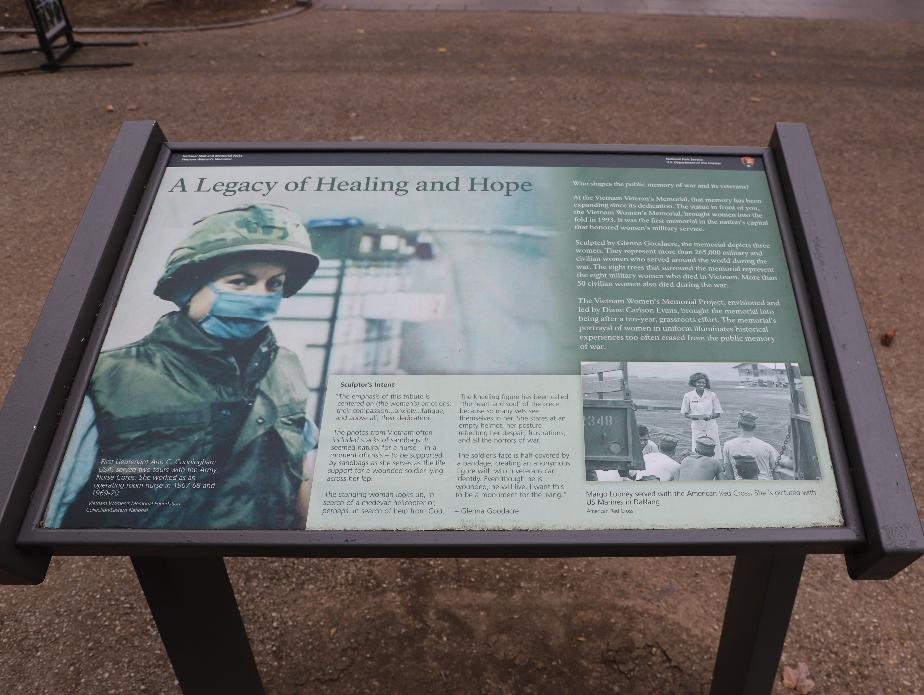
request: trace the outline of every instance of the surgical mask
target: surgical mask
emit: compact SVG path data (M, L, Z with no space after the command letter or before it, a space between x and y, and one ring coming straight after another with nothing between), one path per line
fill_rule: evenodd
M223 291L213 283L209 283L209 287L216 296L208 315L198 322L200 327L211 336L224 340L245 340L256 335L274 318L279 308L282 297L281 293L259 295L242 292Z

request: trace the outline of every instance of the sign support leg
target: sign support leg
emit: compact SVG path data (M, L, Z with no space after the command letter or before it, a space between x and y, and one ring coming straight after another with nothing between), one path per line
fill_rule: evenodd
M182 691L186 695L217 693L263 694L264 690L228 575L222 558L174 558L134 556L132 562Z
M803 554L737 556L735 563L711 689L711 695L739 694L752 695L768 695L772 692L784 643L796 597L805 558Z

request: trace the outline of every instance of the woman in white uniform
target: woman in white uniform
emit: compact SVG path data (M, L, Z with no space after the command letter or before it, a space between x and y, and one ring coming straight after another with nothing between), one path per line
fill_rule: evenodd
M688 383L693 389L684 395L681 407L681 414L691 421L692 436L691 441L691 451L695 451L695 445L697 438L705 435L710 437L717 443L715 457L721 457L721 447L717 420L721 416L722 410L718 397L711 389L710 380L706 374L699 372L690 375Z

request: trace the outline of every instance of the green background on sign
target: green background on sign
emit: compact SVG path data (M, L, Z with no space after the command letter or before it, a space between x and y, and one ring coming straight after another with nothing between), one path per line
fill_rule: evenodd
M775 342L745 342L634 340L604 343L604 349L580 348L581 360L640 361L798 362L804 374L811 374L801 324L766 175L761 171L734 171L579 168L560 172L574 180L612 184L608 186L575 186L569 182L561 182L572 187L575 196L648 196L746 199L758 209L759 216L770 224L763 226L750 226L744 223L723 224L695 222L703 231L646 230L634 231L574 229L575 243L585 240L687 242L686 250L693 250L693 242L760 242L771 246L761 250L767 267L775 270L776 281L721 280L727 287L692 289L681 287L577 287L577 297L587 299L678 299L780 301L773 314L777 322L769 328ZM625 185L634 183L675 184L667 189ZM685 259L699 259L699 265L709 265L708 256L683 255ZM748 185L747 190L720 189L724 185ZM642 280L620 279L615 282L646 282ZM576 254L567 261L577 265ZM679 282L675 279L649 282ZM681 256L672 252L672 259Z

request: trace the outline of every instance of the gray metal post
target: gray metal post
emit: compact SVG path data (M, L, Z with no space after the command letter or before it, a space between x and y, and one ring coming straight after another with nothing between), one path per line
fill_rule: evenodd
M761 554L736 557L724 622L712 682L711 695L766 695L772 692L784 643L796 597L805 558L804 554L779 555Z
M132 562L184 695L203 695L215 693L235 693L241 695L262 695L264 690L228 575L222 558L175 558L134 556Z

